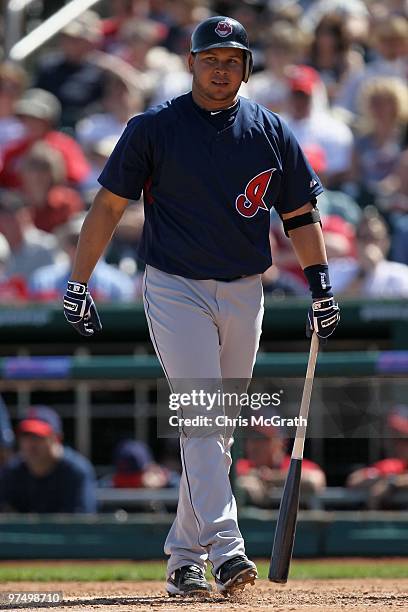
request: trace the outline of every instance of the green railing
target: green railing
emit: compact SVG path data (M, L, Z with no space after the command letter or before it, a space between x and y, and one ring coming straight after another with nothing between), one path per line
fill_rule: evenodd
M393 348L408 348L408 302L404 300L376 300L370 301L342 300L341 305L341 323L336 333L336 339L387 339L391 341ZM73 329L65 322L60 304L45 305L41 304L31 304L24 306L0 306L0 331L2 344L16 344L39 343L43 344L74 343L78 345L81 340ZM148 340L148 331L142 303L117 305L103 304L98 305L104 327L102 334L98 334L91 342L87 339L83 342L87 345L114 342L138 342ZM267 301L263 325L263 340L302 340L305 322L305 314L309 304L308 300L287 299Z
M112 515L92 517L68 516L8 515L0 515L0 559L101 559L163 559L163 542L173 520L173 515L153 515L139 514L116 518ZM305 511L300 513L294 552L295 557L354 556L408 556L408 520L405 514L400 512L351 512L333 513ZM277 515L277 511L255 510L240 511L240 527L246 542L246 550L250 556L266 557L270 555Z
M85 356L79 357L57 356L7 357L0 359L0 378L4 380L71 380L75 381L106 380L150 380L164 377L158 359L153 355L108 355L106 356ZM326 377L347 376L356 376L403 375L408 373L408 351L352 351L344 352L320 353L315 374ZM301 377L305 375L308 353L258 353L254 371L254 377Z

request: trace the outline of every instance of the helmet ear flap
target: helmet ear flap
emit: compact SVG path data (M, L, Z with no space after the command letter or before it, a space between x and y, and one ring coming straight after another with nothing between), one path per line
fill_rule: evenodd
M253 59L252 54L249 50L244 52L245 56L244 72L243 81L243 82L247 83L252 72L253 68Z

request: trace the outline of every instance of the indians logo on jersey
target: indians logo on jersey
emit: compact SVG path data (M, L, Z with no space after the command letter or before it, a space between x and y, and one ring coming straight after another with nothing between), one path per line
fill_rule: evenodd
M221 20L223 21L219 21L215 29L216 34L223 38L230 35L233 31L233 28L231 24L226 20Z
M245 189L245 193L239 195L236 199L236 210L243 216L249 218L254 216L258 211L260 209L267 211L269 210L264 200L264 197L268 188L272 175L276 168L271 168L260 173L249 181Z

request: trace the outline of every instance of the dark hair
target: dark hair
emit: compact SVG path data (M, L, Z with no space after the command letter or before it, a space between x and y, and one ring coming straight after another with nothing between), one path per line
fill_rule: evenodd
M318 24L315 29L313 42L311 46L311 59L313 63L318 63L318 46L317 41L319 34L323 31L329 31L336 40L336 50L340 55L344 55L350 48L351 44L351 38L347 26L346 21L343 16L335 13L324 15Z

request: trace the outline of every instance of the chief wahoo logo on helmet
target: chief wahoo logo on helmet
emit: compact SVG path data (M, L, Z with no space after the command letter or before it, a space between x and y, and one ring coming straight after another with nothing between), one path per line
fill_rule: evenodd
M215 29L215 31L219 36L223 38L232 34L233 30L233 28L231 24L226 20L222 20L220 21L219 21Z

